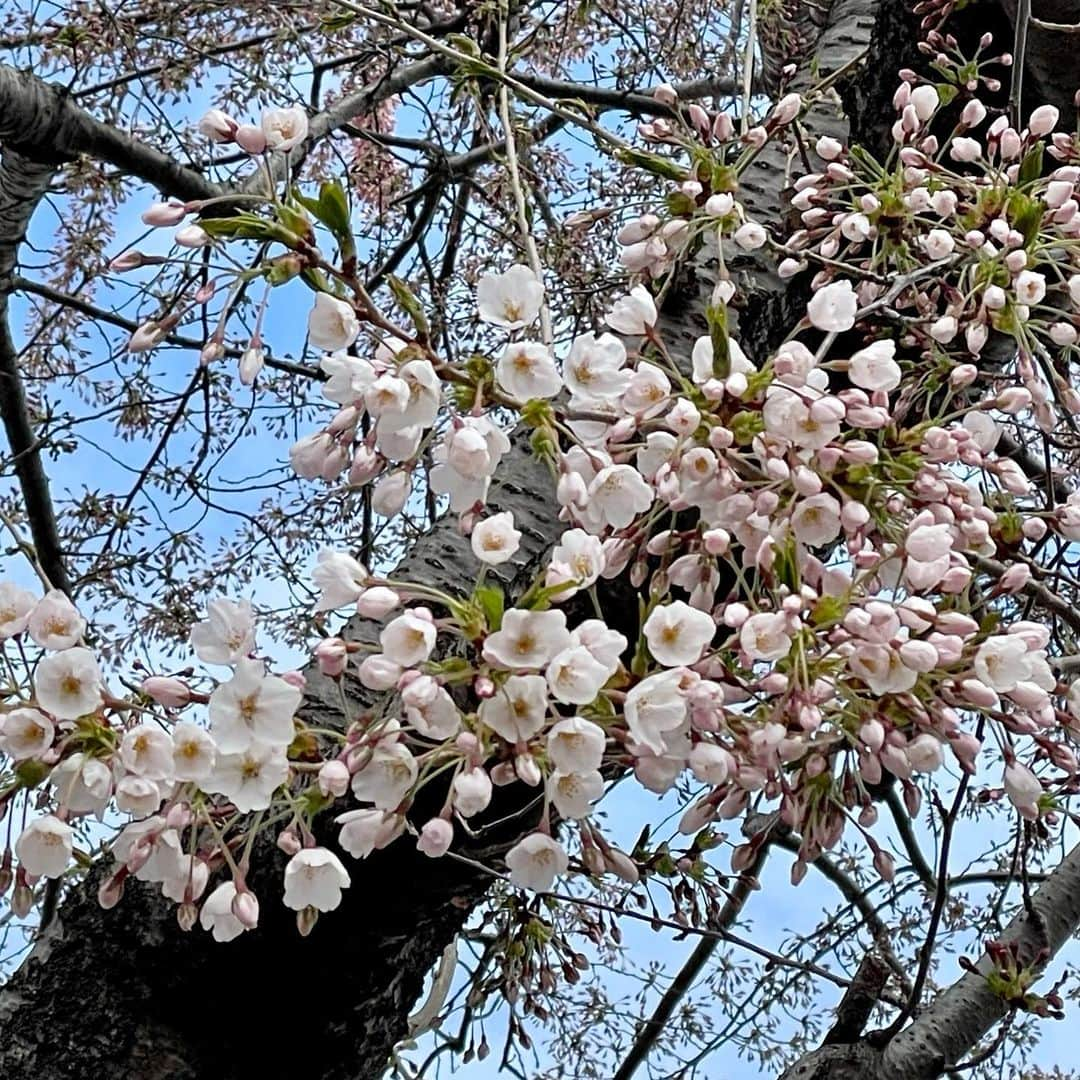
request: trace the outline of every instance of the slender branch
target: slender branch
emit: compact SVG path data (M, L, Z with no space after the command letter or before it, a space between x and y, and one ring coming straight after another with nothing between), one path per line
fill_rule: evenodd
M65 293L43 283L16 276L11 281L12 291L30 293L80 312L92 318L131 332L138 328L139 323L73 295ZM317 381L325 381L326 376L320 369L296 362L267 356L264 362L266 367ZM177 334L169 334L162 342L169 344L198 351L203 347L204 341ZM226 345L225 356L238 360L243 355L244 349Z
M660 1036L679 1003L690 989L715 952L719 940L711 937L700 940L657 1004L652 1014L641 1026L633 1044L614 1075L613 1080L630 1080L644 1061ZM713 928L726 929L736 922L747 899L756 886L756 882L769 854L770 842L768 838L759 848L752 863L736 882Z

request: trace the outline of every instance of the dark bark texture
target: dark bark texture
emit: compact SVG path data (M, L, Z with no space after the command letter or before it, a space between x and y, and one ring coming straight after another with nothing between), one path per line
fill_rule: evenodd
M299 938L292 915L279 904L281 855L266 859L252 886L264 897L261 926L229 945L218 945L200 931L185 935L157 891L132 882L119 906L107 912L97 906L93 879L67 896L56 920L0 995L0 1075L7 1080L216 1080L284 1076L317 1080L373 1080L382 1073L428 971L486 891L488 879L458 862L418 857L407 839L363 862L347 860L353 882L339 911L322 918L309 939ZM915 31L905 0L833 0L812 57L814 77L844 70L832 93L806 118L809 131L880 148L894 116L890 104L897 68L914 63ZM944 1064L958 1060L1003 1012L978 976L964 976L883 1052L865 1041L823 1047L788 1071L789 1080L913 1080L941 1075ZM204 180L76 112L58 95L40 100L52 118L48 136L57 153L30 155L47 166L76 152L99 155L185 199L209 193ZM492 507L513 511L525 544L504 577L511 596L529 581L558 532L551 479L518 436L495 481ZM804 311L805 288L780 281L763 259L745 257L733 266L746 301L739 315L739 338L749 355L761 359ZM704 308L715 282L716 262L706 248L665 302L664 335L684 356L705 328ZM472 577L473 562L452 521L443 521L418 543L400 574L454 589ZM752 216L781 230L788 175L799 170L797 153L769 145L746 177L741 194ZM1080 921L1078 876L1069 856L1064 878L1040 891L1050 938L1058 945ZM25 151L34 125L16 131L11 113L28 89L0 67L0 136ZM337 686L311 672L307 710L326 723L343 723ZM1038 38L1030 42L1032 79L1053 90L1056 64L1037 66ZM604 603L633 621L633 597L611 592ZM376 704L351 680L346 691L357 710ZM372 635L373 626L354 619L346 634L360 638ZM502 833L476 841L496 852L507 843ZM1022 920L1015 932L1034 942L1036 924ZM808 61L796 88L811 85Z

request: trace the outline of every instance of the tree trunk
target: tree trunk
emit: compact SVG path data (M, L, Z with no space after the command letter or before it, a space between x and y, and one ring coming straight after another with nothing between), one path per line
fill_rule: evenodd
M132 881L119 905L106 912L96 904L94 877L65 900L56 919L0 995L0 1074L8 1080L111 1077L117 1080L202 1080L286 1076L333 1080L372 1080L381 1073L395 1044L406 1034L407 1017L428 971L484 895L490 879L456 861L424 859L406 838L362 862L346 859L353 881L339 910L321 919L308 939L298 937L292 915L278 901L283 856L268 857L251 883L264 900L259 928L224 946L200 931L184 935L175 922L174 909L150 888ZM819 104L807 119L808 129L880 149L892 122L891 96L898 67L916 63L914 26L905 0L834 0L816 49L796 86L844 68L834 96ZM527 440L519 436L501 465L491 501L493 509L512 510L523 535L523 550L508 569L511 595L532 577L557 533L551 477L528 454ZM738 337L749 355L761 359L804 311L804 295L776 277L765 260L747 255L733 265L745 301ZM475 565L452 520L445 520L417 543L401 575L454 589L471 577ZM705 332L704 306L715 282L715 260L706 249L666 303L664 335L677 351L688 354L694 338ZM770 144L745 178L740 195L754 218L779 225L789 161L783 150ZM880 1052L858 1043L817 1052L831 1057L803 1061L788 1076L805 1080L883 1077ZM312 672L306 708L328 722L341 722L337 687ZM353 619L346 636L371 635L371 625ZM627 597L606 596L611 611L633 609ZM351 682L348 694L362 708L365 692ZM489 838L495 850L507 837ZM940 1075L896 1072L896 1077Z

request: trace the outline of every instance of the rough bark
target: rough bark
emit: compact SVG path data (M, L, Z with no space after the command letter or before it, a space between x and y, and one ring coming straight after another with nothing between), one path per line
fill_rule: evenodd
M340 910L322 920L309 939L299 939L290 914L276 902L276 886L266 888L261 927L229 946L218 946L201 933L181 934L167 905L150 889L132 886L117 908L103 912L96 904L92 881L70 895L49 932L0 995L0 1074L13 1080L109 1076L124 1080L176 1080L288 1075L325 1080L368 1080L379 1075L394 1044L405 1034L407 1014L427 971L485 891L486 881L457 862L424 860L404 841L362 863L349 862L354 881ZM844 108L824 103L809 120L810 128L873 145L893 118L888 103L895 70L907 61L914 39L902 0L834 0L815 55L818 73L837 71L867 49L867 62L839 83ZM943 1061L956 1061L1002 1012L976 976L965 976L883 1052L864 1041L818 1050L787 1074L793 1080L859 1080L937 1076ZM519 439L503 462L492 499L495 508L513 510L525 542L511 590L529 577L557 532L550 481ZM797 319L802 298L759 260L745 259L736 265L749 299L740 317L740 337L749 354L762 356ZM452 522L443 522L419 542L402 573L453 588L471 575L471 563ZM193 175L126 145L123 136L80 117L83 142L71 152L128 155L124 166L149 179L160 170L167 192L195 198ZM704 301L714 285L715 266L705 251L686 282L667 299L665 333L685 350L704 329ZM745 200L757 219L779 221L787 164L784 152L770 146L745 180ZM1057 876L1038 893L1053 948L1080 922L1080 870L1068 859L1070 876ZM340 717L336 687L313 676L307 708ZM42 100L59 115L47 138L69 130L69 105L58 98ZM12 100L13 75L0 67L0 118ZM1023 924L1015 932L1034 941L1037 927ZM0 137L21 144L0 119ZM612 610L627 606L624 597L607 597ZM371 630L356 621L347 632L359 636ZM272 880L280 871L280 862L262 871Z
M357 1080L379 1076L393 1045L405 1035L408 1012L421 990L426 973L489 886L490 879L455 861L426 859L406 838L361 863L346 857L354 880L339 910L321 920L308 940L299 938L293 916L279 903L283 857L270 848L251 887L263 897L260 928L228 945L218 945L200 930L185 935L176 924L174 908L154 889L132 881L119 905L109 912L97 906L93 881L71 893L48 933L0 994L0 1076L43 1080L110 1076L122 1080L231 1080L282 1075ZM523 535L521 552L503 575L508 589L519 592L538 567L550 539L553 490L550 475L519 443L505 459L493 486L492 503L513 512ZM421 538L402 568L402 574L453 591L472 575L474 557L451 522ZM341 723L340 697L335 684L312 673L305 708L311 720ZM346 631L357 639L372 636L373 625L355 618ZM357 683L348 692L357 711L369 703ZM477 843L498 849L500 836L484 837Z

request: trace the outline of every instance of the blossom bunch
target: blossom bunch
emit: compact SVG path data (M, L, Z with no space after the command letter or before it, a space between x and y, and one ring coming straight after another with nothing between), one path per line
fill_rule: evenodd
M883 878L894 869L875 828L881 789L896 783L913 814L930 773L994 771L990 792L1028 820L1050 821L1079 773L1080 690L1061 680L1050 629L1018 608L1055 611L1039 556L1080 538L1080 493L1046 500L1015 453L1008 426L1027 422L1053 434L1080 409L1072 377L1080 331L1080 149L1044 105L1018 130L980 103L987 40L971 66L942 49L937 84L906 72L896 95L895 151L883 163L827 137L813 144L820 167L794 181L795 232L772 238L740 199L740 178L766 144L798 122L804 100L787 95L761 124L737 135L732 117L691 106L682 125L656 120L641 135L687 152L689 168L643 154L638 163L677 176L664 213L638 215L618 233L622 264L640 279L611 305L603 325L558 343L543 329L547 290L535 266L516 265L478 278L475 313L498 345L458 363L439 356L417 297L395 280L398 321L375 308L350 271L319 252L313 217L348 248L334 193L208 224L218 237L277 241L289 250L263 266L269 285L302 271L317 293L307 322L334 415L289 454L300 478L371 487L372 508L387 517L406 509L421 466L468 538L477 573L455 591L374 573L345 550L323 550L312 575L319 613L350 609L374 626L362 641L326 636L314 648L315 663L342 691L344 722L335 730L308 726L301 675L271 673L257 650L249 605L217 599L190 635L196 656L229 672L206 689L173 675L144 679L138 698L113 697L83 636L84 621L61 593L38 599L7 583L0 589L0 636L38 649L0 717L5 805L46 785L49 793L14 845L19 888L66 872L74 851L72 822L112 806L133 818L111 845L118 865L101 892L113 904L127 875L160 884L181 915L225 940L256 924L259 906L245 879L256 833L270 828L289 857L283 895L304 929L339 904L349 871L317 836L319 815L348 797L336 819L339 848L358 859L411 834L423 855L443 858L490 817L496 788L520 785L542 806L538 825L504 854L512 884L546 892L569 870L636 880L645 867L606 839L592 812L611 778L629 773L650 793L693 786L679 826L694 851L707 847L716 821L767 808L800 839L794 878L852 828L864 839ZM532 431L532 450L550 464L561 532L523 593L507 597L497 567L522 560L522 534L512 513L489 504L493 478L509 449L507 414ZM739 292L732 265L773 252L781 277L806 290L805 312L785 339L757 354L739 341ZM704 333L687 347L665 334L662 299L688 254L714 244L719 272ZM639 613L605 610L603 582L626 578L640 597ZM281 149L304 125L278 117L265 133ZM734 852L735 869L745 866L764 832ZM210 137L238 137L220 117L207 118ZM369 695L362 711L346 695L354 679ZM196 908L216 871L225 877Z

